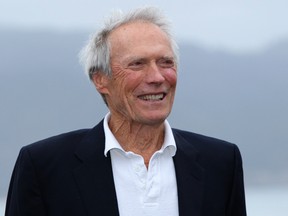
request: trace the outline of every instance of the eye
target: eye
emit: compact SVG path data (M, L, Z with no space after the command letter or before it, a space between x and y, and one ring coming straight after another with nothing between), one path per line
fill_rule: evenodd
M137 60L133 61L128 64L128 68L134 70L138 70L143 68L145 64L146 63L142 60Z
M164 59L160 59L158 62L158 64L160 67L167 68L171 68L175 66L175 64L174 59L168 58L162 58Z

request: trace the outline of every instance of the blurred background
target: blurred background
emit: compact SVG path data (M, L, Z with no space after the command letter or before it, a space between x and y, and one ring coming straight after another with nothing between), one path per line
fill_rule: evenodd
M280 215L288 211L288 128L288 12L288 0L237 0L233 1L225 0L195 0L187 1L181 0L168 2L163 0L129 1L108 0L99 2L90 0L77 1L73 0L41 0L11 0L0 2L0 179L0 214L3 212L10 178L16 158L21 147L47 137L76 129L92 127L106 115L107 110L100 97L86 76L78 62L78 53L89 37L102 23L103 19L108 16L113 9L127 10L144 5L151 5L160 7L172 22L174 33L180 46L180 63L177 93L174 108L169 119L171 126L226 140L237 144L241 151L244 165L247 207L248 214L253 216Z

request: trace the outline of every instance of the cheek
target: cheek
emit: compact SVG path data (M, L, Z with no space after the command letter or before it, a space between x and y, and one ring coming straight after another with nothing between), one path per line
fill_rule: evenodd
M122 94L123 91L125 87L126 83L125 83L127 79L127 73L120 67L114 67L116 66L112 67L113 74L112 78L112 82L110 83L110 87L115 91L116 95L118 94Z
M133 71L127 71L124 78L122 80L123 87L129 94L133 94L133 93L138 87L142 82L143 84L143 73L141 73Z
M133 96L133 93L136 88L137 88L137 84L139 83L139 79L137 76L127 73L123 73L120 75L113 77L114 81L112 86L110 87L114 89L114 94L116 97L116 99L122 100L122 102L129 100L130 97Z
M165 77L166 79L170 84L172 86L176 86L177 80L177 74L176 70L175 70L169 69L171 70L167 70L165 73Z

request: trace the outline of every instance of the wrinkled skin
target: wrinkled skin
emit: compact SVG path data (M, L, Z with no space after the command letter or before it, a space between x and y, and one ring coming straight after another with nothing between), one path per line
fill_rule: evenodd
M177 70L175 61L170 42L166 34L158 27L150 23L137 22L121 26L114 30L109 37L111 48L111 61L112 77L108 77L100 73L94 75L93 80L96 87L99 92L105 95L111 115L109 125L112 131L120 143L125 144L127 149L135 148L135 143L141 143L142 152L146 151L148 146L153 145L154 151L162 145L164 133L163 123L171 111L174 99L177 80Z

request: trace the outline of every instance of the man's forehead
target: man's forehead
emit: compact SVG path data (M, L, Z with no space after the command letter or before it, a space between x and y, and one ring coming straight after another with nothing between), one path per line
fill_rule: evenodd
M130 22L125 23L119 26L112 31L112 32L119 31L126 31L130 29L135 29L139 28L142 29L146 27L146 28L149 27L154 27L159 28L158 26L153 23L147 21L137 20L136 21Z
M156 25L152 23L145 21L134 21L136 22L132 22L124 24L118 27L111 32L109 36L109 40L112 41L126 40L131 37L133 37L134 34L142 35L148 34L162 35L167 37L166 33L163 31Z

